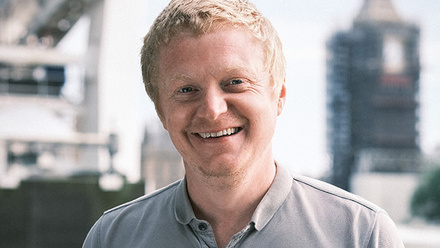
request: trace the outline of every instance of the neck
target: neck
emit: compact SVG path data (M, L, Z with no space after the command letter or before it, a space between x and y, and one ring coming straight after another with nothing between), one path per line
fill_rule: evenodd
M242 173L233 176L225 177L198 177L187 173L188 192L196 217L208 221L214 229L214 234L219 247L227 244L232 236L243 228L249 223L256 208L272 183L276 173L276 167L271 159L271 162L254 166Z

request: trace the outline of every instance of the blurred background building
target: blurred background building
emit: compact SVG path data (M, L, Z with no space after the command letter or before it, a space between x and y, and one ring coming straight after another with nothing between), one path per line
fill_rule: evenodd
M331 159L331 183L362 196L384 208L396 222L403 222L410 218L410 203L420 175L425 169L419 141L419 81L421 68L419 50L420 28L415 24L406 21L396 11L391 0L365 0L362 7L354 20L350 30L335 32L327 42L327 122L328 148Z
M184 174L184 170L181 156L174 147L171 141L168 137L168 133L162 127L158 122L156 126L152 125L145 129L144 138L142 143L141 162L142 167L141 172L142 178L144 179L147 193L159 188L165 187L172 182L182 178Z
M362 8L354 21L352 29L335 33L328 42L328 82L327 86L328 102L328 132L329 148L332 158L332 183L345 189L350 190L350 178L355 170L381 172L413 172L419 170L419 129L418 102L420 66L419 51L419 29L416 25L405 22L394 9L390 0L365 0Z
M96 72L98 67L98 58L96 52L86 55L63 52L59 46L70 30L85 15L94 17L99 6L99 1L36 1L21 0L17 1L1 1L0 36L0 117L2 124L0 131L0 155L0 187L17 187L22 179L32 176L66 175L81 170L98 171L99 152L109 144L109 134L98 131L98 97ZM72 81L76 81L79 87L73 96L66 94L66 90Z

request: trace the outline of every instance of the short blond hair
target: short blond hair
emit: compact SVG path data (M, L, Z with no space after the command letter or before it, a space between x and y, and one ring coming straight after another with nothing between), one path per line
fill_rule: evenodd
M265 65L270 74L273 81L274 92L279 94L285 78L285 59L282 50L282 45L280 40L278 34L268 19L259 12L254 5L245 0L172 0L156 19L144 39L144 43L141 52L141 58L142 74L143 80L147 94L156 106L156 110L158 110L158 89L156 80L158 71L158 56L160 48L169 43L172 38L184 31L190 31L197 35L201 35L209 32L224 25L232 25L238 27L244 27L250 31L256 39L260 41L263 47L265 55Z

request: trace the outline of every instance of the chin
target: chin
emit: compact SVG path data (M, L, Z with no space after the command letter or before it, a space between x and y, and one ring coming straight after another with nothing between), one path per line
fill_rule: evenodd
M211 163L205 163L201 165L203 166L198 166L198 169L201 173L210 178L231 178L236 177L241 175L246 171L246 167L244 163L240 163L236 162L241 160L235 158L231 161L227 161Z

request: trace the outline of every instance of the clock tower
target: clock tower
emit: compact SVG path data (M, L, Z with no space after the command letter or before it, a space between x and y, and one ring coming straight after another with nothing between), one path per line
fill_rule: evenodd
M361 9L354 21L351 30L337 32L328 40L327 47L328 54L327 65L327 127L328 147L332 160L333 173L331 182L350 191L350 179L355 172L402 173L418 171L419 164L418 99L420 66L419 59L419 28L415 25L405 22L397 13L390 0L365 0Z

